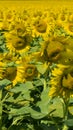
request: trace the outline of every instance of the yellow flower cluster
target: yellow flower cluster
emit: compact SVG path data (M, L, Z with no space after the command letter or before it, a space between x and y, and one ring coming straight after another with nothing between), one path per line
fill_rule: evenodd
M50 79L51 89L49 95L53 96L60 95L64 96L66 92L66 90L70 90L70 92L73 88L73 74L72 76L73 70L73 66L72 68L73 62L73 13L70 11L66 9L59 10L56 12L47 8L48 9L38 9L36 10L32 8L28 8L30 9L25 9L17 11L13 9L13 10L6 9L0 10L0 28L1 36L4 36L5 42L3 43L5 46L5 51L3 51L0 55L0 79L2 79L6 78L12 82L13 86L18 83L26 82L28 80L32 80L40 75L36 66L37 63L40 62L43 64L43 67L47 66L46 68L50 65L51 67L52 63L56 63L56 67L52 72L51 81ZM3 50L3 46L1 44L2 48Z

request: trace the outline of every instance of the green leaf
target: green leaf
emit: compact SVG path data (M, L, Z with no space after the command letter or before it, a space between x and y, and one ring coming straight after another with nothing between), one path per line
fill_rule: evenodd
M7 128L3 126L2 125L2 130L7 130Z
M50 100L48 94L49 88L48 88L44 90L41 95L41 102L40 100L37 104L37 107L38 105L41 111L45 116L49 114L49 106Z
M2 99L2 90L0 90L0 128L2 124L2 101L1 103Z
M41 118L45 117L45 113L42 113L39 107L33 107L35 108L30 108L30 114L32 118L37 119L43 119Z
M19 117L15 117L14 116L12 125L16 125L18 121L23 120L24 116L17 116Z
M55 125L54 127L53 125L51 126L46 125L42 123L40 126L40 129L43 130L58 130Z
M63 107L61 100L59 98L55 98L52 103L52 104L49 105L49 113L51 113L50 116L63 118L64 114Z
M73 126L73 119L69 119L65 121L66 125L69 126Z
M9 66L10 67L15 65L15 62L10 62L8 63L7 64L7 68Z
M39 73L44 74L46 71L48 67L48 64L46 63L42 64L44 63L40 64L37 64L36 66Z
M50 100L48 94L49 89L48 91L48 89L50 88L48 88L42 92L41 97L41 101L37 102L36 106L30 109L31 111L30 110L31 116L32 118L37 119L41 119L49 114L49 104Z
M44 79L42 78L40 78L35 80L34 79L33 84L38 87L39 86L43 86L44 82Z
M19 108L11 108L9 114L9 116L13 116L11 117L16 116L17 116L29 114L30 108L28 104L27 106Z
M4 42L0 40L0 47L3 43Z
M73 97L70 97L69 103L72 104L73 104Z
M15 87L10 90L9 91L14 93L13 97L9 97L5 100L7 101L10 102L19 103L17 104L23 103L21 104L25 105L25 101L30 101L28 102L33 101L33 98L31 98L30 93L33 88L33 87L32 83L28 81L29 82L27 82L24 84L25 83L17 85Z
M71 115L72 114L73 116L73 106L69 106L68 109Z
M25 83L17 84L17 85L9 91L16 93L22 92L23 94L27 91L29 91L35 87L33 86L32 82L28 81Z
M2 89L8 85L11 84L11 81L7 79L4 79L0 81L0 89Z

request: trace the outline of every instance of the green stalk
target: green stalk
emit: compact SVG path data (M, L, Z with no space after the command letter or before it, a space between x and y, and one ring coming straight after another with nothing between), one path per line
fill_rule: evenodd
M0 90L0 130L2 127L2 100L1 102L2 96L2 90Z
M64 108L64 120L67 120L68 116L68 111L69 101L69 97L68 100L64 100L65 105ZM68 130L69 129L67 125L65 124L64 123L63 128L62 130Z

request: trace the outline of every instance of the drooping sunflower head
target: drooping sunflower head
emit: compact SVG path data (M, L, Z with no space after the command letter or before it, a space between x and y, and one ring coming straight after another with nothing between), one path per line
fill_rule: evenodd
M66 65L73 65L73 51L69 49L67 49L61 53L61 57L58 61L58 63Z
M67 77L65 77L67 76L63 77L62 84L65 88L70 89L72 89L73 91L73 78L70 73L69 75L68 73Z
M4 79L4 78L9 80L12 81L14 80L17 74L17 67L15 66L9 66L5 63L7 62L0 62L0 79Z
M71 69L70 66L67 66L59 64L57 65L57 69L56 67L53 71L52 69L52 74L51 81L50 82L51 86L49 94L49 96L53 97L57 96L61 96L63 98L68 98L68 96L72 96L69 94L72 94L73 90L73 75L72 74L73 70L73 66Z
M2 73L3 78L5 78L11 81L13 81L15 78L17 74L17 68L15 67L6 67Z
M48 57L48 60L54 62L59 61L57 60L61 57L61 53L64 49L63 45L58 41L51 41L48 45L46 49Z
M71 50L73 53L73 37L69 37L68 39L67 37L66 44L67 48L66 46L67 50Z
M14 65L9 65L9 64L5 62L6 63L0 62L0 80L4 79L8 79L9 80L12 82L13 86L19 82L23 82L22 75L21 71L20 71L18 66ZM17 62L16 64L18 64Z
M71 66L69 66L66 70L65 69L61 78L61 82L63 89L64 93L63 91L63 96L67 98L68 98L69 95L69 97L73 95L73 67ZM65 94L65 95L64 96L64 94Z
M25 33L25 35L23 37L24 41L28 44L30 44L32 40L32 35L29 33Z

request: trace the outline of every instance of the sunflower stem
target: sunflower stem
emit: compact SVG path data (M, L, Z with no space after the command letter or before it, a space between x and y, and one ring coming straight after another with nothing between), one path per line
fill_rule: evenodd
M0 90L0 129L2 129L2 101L1 103L2 95L2 90Z
M63 129L61 130L68 130L68 126L64 124Z
M69 102L69 98L66 100L64 100L64 105L65 103L64 108L64 120L65 122L68 118L68 110ZM68 130L68 126L65 124L64 123L63 128L62 130Z

